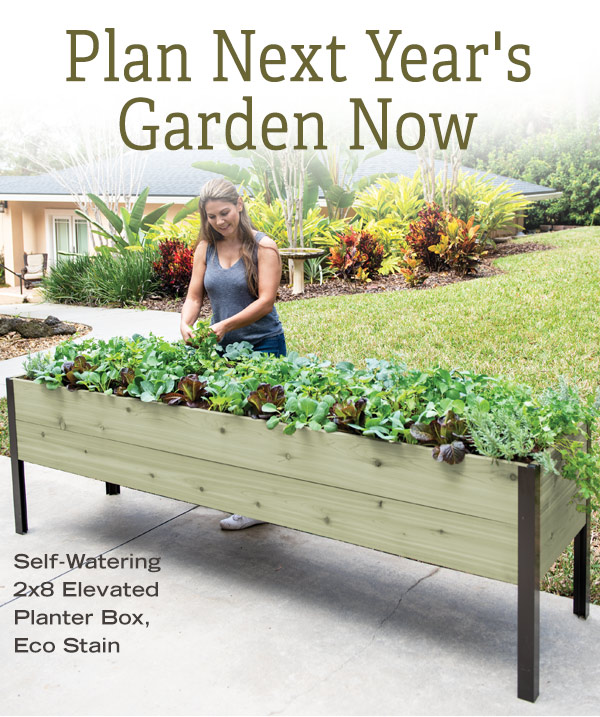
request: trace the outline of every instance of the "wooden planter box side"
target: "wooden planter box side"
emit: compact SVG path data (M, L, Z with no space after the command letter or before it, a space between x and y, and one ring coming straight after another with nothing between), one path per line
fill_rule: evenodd
M517 583L517 542L518 464L471 455L457 467L433 462L430 449L406 444L392 444L360 436L304 430L287 437L279 426L269 432L262 420L104 395L85 391L49 390L30 381L14 379L14 388L19 459L216 509L240 513L280 525L507 582ZM573 482L543 474L541 482L541 567L544 572L585 523L585 516L568 503L576 490Z

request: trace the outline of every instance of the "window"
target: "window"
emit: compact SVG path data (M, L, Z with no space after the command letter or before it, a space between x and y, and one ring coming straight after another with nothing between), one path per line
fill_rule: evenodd
M54 249L56 259L67 258L80 254L88 254L88 223L83 219L72 216L54 216L52 220Z

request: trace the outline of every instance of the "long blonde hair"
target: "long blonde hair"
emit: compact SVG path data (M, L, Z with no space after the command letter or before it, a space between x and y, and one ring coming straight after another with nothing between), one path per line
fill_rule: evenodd
M216 178L205 183L201 190L199 198L199 209L201 217L201 230L197 241L204 239L216 250L216 243L222 239L222 235L210 225L205 207L208 201L222 201L232 203L237 207L239 195L233 183L223 178ZM257 243L254 237L252 223L244 205L239 217L239 230L241 241L241 255L245 266L248 288L251 295L258 297Z

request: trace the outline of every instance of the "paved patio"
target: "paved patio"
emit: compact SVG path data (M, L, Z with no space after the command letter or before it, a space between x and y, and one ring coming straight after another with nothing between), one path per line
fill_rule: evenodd
M9 286L0 287L0 305L8 304L41 303L42 299L40 290L37 288L25 289L24 286L22 294L18 285L15 287Z

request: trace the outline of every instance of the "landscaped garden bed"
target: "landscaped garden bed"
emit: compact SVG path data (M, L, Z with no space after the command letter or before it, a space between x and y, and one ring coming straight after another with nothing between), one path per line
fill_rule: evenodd
M70 322L66 324L55 317L48 317L44 320L38 319L26 319L9 315L0 315L0 361L44 350L52 347L74 335L78 337L83 336L91 331L91 327L83 324Z
M597 410L564 385L538 396L525 387L481 375L443 370L411 371L398 362L371 360L361 370L344 361L334 366L315 357L268 357L234 345L221 356L215 350L214 337L205 329L197 335L196 348L151 337L63 344L53 357L33 358L27 365L28 376L54 390L21 378L8 382L17 531L25 532L23 460L103 480L113 494L121 485L266 520L270 522L519 585L519 696L533 701L537 695L538 590L540 576L575 537L575 613L586 615L589 590L589 518L581 502L598 499L597 463L584 428L595 420Z
M321 282L305 283L303 294L294 294L290 285L282 283L278 290L277 302L283 302L325 297L358 294L375 294L388 291L405 291L431 289L466 281L494 276L504 273L492 263L501 257L538 251L552 250L553 246L532 241L509 241L498 245L483 258L478 267L476 274L463 275L450 271L431 273L420 285L410 286L401 274L391 274L387 276L375 275L370 282L348 281L337 278L329 278ZM170 298L153 295L139 302L140 305L153 310L180 312L184 301L184 297ZM208 318L211 314L210 300L206 297L199 317Z

